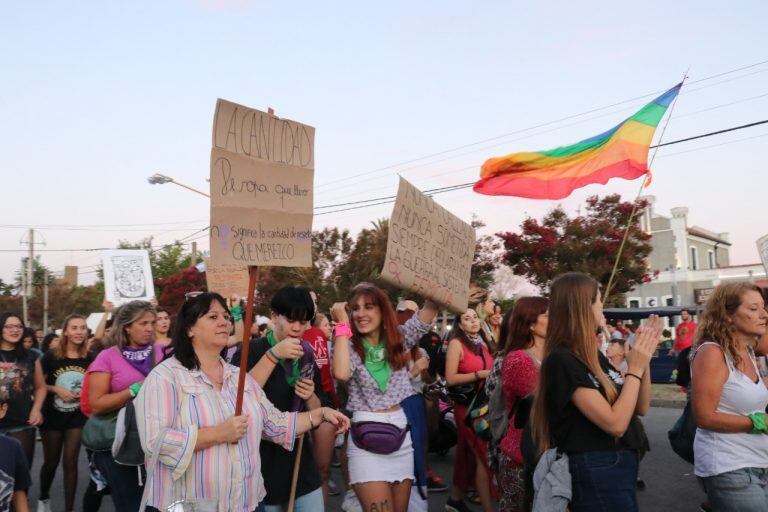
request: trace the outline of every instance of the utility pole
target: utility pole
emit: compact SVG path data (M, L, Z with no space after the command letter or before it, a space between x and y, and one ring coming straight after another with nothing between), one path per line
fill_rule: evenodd
M48 309L49 305L48 298L49 289L48 284L48 274L47 269L44 274L43 297L43 332L47 334L48 332Z
M198 264L197 251L197 242L193 241L191 244L192 262L193 267L194 265Z
M23 314L24 325L29 325L28 318L28 301L26 289L26 274L22 266L21 273L21 284L22 292Z
M29 246L27 263L27 288L25 292L30 299L32 297L33 289L33 272L34 250L34 229L30 227L29 231L28 246Z

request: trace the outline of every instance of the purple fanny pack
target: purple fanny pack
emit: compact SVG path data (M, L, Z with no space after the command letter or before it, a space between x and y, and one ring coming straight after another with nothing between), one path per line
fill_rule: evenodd
M409 430L408 426L403 429L391 424L372 421L354 422L351 427L351 436L353 441L358 448L377 454L386 455L393 453L400 449Z

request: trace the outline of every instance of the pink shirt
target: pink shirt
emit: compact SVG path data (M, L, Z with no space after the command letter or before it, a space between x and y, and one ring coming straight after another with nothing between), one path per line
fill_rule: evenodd
M118 347L114 346L101 351L88 368L87 373L98 372L103 372L111 374L109 393L113 393L123 391L133 384L144 380L145 376L126 361ZM154 354L156 362L162 359L162 350L163 345L156 344Z
M293 450L297 413L282 412L275 408L255 381L247 375L242 411L250 418L246 435L237 444L221 443L197 452L194 451L199 428L214 427L234 415L239 369L220 360L224 368L222 388L220 392L201 370L187 370L179 361L172 357L155 367L145 381L139 394L134 402L141 441L148 460L152 451L156 448L158 436L163 429L168 429L160 448L159 460L153 478L147 482L149 489L148 505L164 511L174 501L185 499L217 499L219 511L253 511L266 495L262 477L259 444L263 440L274 442L289 450Z

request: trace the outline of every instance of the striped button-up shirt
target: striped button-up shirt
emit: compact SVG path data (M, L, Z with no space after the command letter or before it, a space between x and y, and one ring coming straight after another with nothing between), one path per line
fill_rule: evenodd
M250 417L246 435L237 444L221 443L196 452L195 447L199 429L217 425L234 415L239 369L220 360L224 368L222 389L219 391L202 371L186 369L179 361L172 357L155 367L146 379L135 401L138 428L148 463L157 444L158 436L165 428L166 433L159 450L158 463L150 480L148 505L163 510L175 501L186 500L217 500L219 511L253 511L266 494L262 477L259 444L262 439L279 444L292 451L295 437L296 413L281 412L272 405L256 382L247 375L242 412Z

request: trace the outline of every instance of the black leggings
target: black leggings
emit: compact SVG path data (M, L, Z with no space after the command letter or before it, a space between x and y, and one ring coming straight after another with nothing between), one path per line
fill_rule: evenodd
M31 427L20 431L10 432L6 434L15 439L20 443L27 460L29 468L32 468L35 447L36 429L37 428Z
M73 510L78 476L78 460L81 442L81 428L60 431L56 430L42 430L41 434L44 457L44 461L40 471L40 480L41 484L40 499L49 499L49 493L51 485L54 479L59 462L62 458L63 450L63 463L65 511L69 512Z

